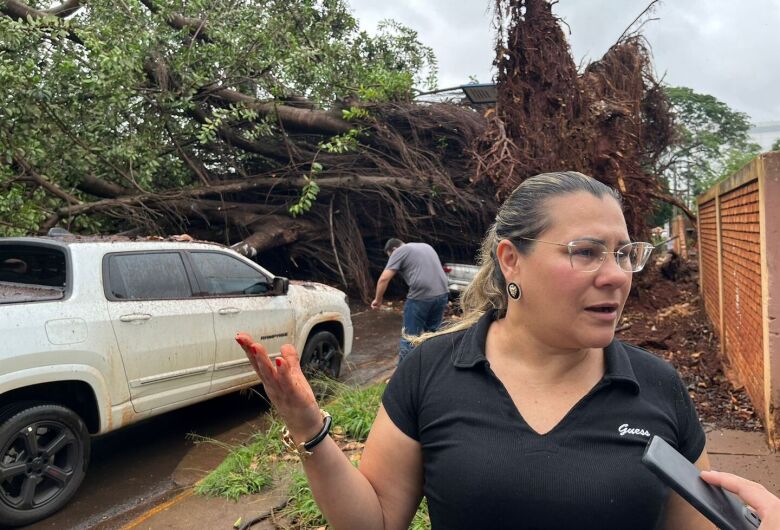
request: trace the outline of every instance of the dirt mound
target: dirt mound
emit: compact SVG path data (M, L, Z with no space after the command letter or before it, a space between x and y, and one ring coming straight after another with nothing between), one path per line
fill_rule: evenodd
M727 379L721 358L719 341L704 311L698 288L698 265L694 260L681 262L676 281L668 279L659 267L650 268L635 279L636 288L632 292L618 328L617 336L622 340L644 348L671 362L680 373L704 423L722 428L756 431L762 430L762 423L743 388L737 388Z

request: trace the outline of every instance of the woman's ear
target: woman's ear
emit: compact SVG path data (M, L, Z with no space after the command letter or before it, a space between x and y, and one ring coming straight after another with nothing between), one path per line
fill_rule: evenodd
M513 243L507 239L503 239L498 244L496 250L497 261L505 278L509 279L515 277L518 272L520 267L521 255Z

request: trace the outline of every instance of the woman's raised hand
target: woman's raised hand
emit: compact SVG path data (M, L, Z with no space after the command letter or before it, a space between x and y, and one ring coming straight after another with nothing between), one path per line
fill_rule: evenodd
M254 369L261 378L266 393L297 443L305 442L315 436L322 427L322 417L312 389L301 370L299 357L293 345L286 344L281 347L281 356L271 360L265 347L254 341L250 335L245 333L237 333L236 340L243 349Z

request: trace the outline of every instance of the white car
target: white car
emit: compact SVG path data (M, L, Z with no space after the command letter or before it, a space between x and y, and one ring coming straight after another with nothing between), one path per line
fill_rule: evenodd
M471 282L479 269L479 267L475 265L448 262L442 266L447 277L448 286L450 295L456 297L460 295Z
M0 527L28 524L52 514L70 499L83 480L89 456L90 435L103 434L145 418L260 383L234 336L240 331L249 332L276 357L283 343L293 343L301 353L301 364L337 377L344 358L351 353L353 330L345 293L321 284L289 281L265 270L252 261L221 245L200 242L138 241L68 237L57 238L0 238L0 483Z

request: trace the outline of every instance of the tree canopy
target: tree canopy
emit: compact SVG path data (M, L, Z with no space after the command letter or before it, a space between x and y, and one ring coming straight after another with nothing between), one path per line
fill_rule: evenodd
M691 206L696 196L724 178L729 176L754 157L760 150L760 146L749 139L748 131L751 127L750 118L747 114L732 109L725 103L711 95L698 93L688 87L666 87L666 92L675 114L676 140L666 152L662 168L671 192Z
M0 72L0 155L6 163L0 166L0 234L32 233L53 216L61 199L77 206L91 192L110 197L129 189L139 194L272 170L290 162L280 141L282 131L311 130L336 137L324 150L347 149L357 130L350 125L350 101L404 101L410 99L414 84L432 89L436 81L436 62L432 50L420 43L414 31L390 20L382 23L376 36L361 30L344 0L142 1L121 2L94 0L82 6L73 0L46 10L46 2L23 3L11 0L0 4ZM86 215L65 216L76 230L112 229L111 224ZM20 179L37 179L44 188L30 194L24 190ZM278 109L275 102L290 104Z

